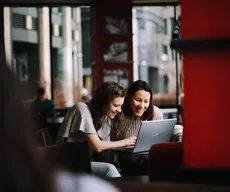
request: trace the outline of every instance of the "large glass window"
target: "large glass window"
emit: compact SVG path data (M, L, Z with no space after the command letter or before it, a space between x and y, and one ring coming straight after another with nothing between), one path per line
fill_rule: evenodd
M21 81L25 89L28 90L26 95L24 99L28 99L32 98L35 94L36 90L39 85L39 64L40 60L39 47L40 42L39 41L40 28L39 23L39 8L33 7L24 7L26 8L20 7L6 7L4 9L5 31L5 38L9 42L5 42L6 46L6 51L9 63L12 69L15 73L17 78Z
M134 37L133 41L134 55L134 61L135 65L134 71L139 69L138 76L135 78L144 80L148 82L152 88L154 92L154 100L155 104L161 107L170 107L174 106L179 105L177 98L179 94L177 88L178 82L176 69L177 65L180 66L180 61L175 59L175 52L171 50L169 46L171 39L171 34L173 26L172 22L179 15L175 15L175 11L173 6L166 6L142 7L138 6L133 8L133 31Z
M37 88L41 86L45 87L48 98L53 99L57 109L71 106L76 102L80 100L80 90L82 87L83 72L82 71L82 56L81 7L71 7L63 6L61 7L4 7L5 32L6 40L9 42L5 42L6 55L9 62L18 79L23 83L24 87L28 90L28 94L25 99L31 100L35 97Z
M91 11L90 7L72 7L62 6L60 7L6 7L4 15L5 23L10 23L5 26L6 38L9 42L6 43L6 52L11 60L10 64L16 75L29 91L27 98L34 98L36 90L40 85L46 87L48 97L53 99L57 108L67 107L72 105L73 103L81 100L81 88L86 87L90 94L92 87L91 54ZM172 30L174 26L174 21L179 17L180 13L179 7L167 6L153 6L143 7L133 7L133 48L134 70L134 80L141 79L147 81L154 91L154 100L155 104L161 107L165 107L176 106L180 104L180 88L180 58L176 52L170 49L169 43L172 37Z

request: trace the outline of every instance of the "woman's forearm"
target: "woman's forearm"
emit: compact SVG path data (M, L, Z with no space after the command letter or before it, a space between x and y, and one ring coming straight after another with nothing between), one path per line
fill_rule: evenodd
M87 134L87 136L89 143L93 149L97 152L101 152L105 150L114 149L127 146L134 145L136 140L136 137L132 137L118 141L101 141L97 135L95 134Z
M121 141L100 141L99 146L100 144L99 149L102 151L112 149L120 148L121 147L125 147L126 145L124 140L119 140Z

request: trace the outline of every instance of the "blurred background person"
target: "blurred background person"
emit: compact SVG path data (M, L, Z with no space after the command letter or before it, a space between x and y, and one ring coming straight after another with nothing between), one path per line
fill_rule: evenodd
M45 88L43 87L39 87L36 92L36 97L34 100L31 104L31 108L30 109L33 115L33 117L36 122L37 129L41 129L45 127L47 124L47 118L54 118L56 115L56 110L53 101L49 100L46 96Z
M34 113L42 115L46 117L46 118L51 117L55 117L56 115L56 111L55 106L53 102L54 101L49 100L46 96L45 88L43 87L39 87L36 92L36 97L31 106Z
M82 102L87 104L90 100L90 96L82 96Z
M81 102L86 103L88 103L90 101L91 97L89 96L89 92L86 88L82 88L80 92L81 98Z

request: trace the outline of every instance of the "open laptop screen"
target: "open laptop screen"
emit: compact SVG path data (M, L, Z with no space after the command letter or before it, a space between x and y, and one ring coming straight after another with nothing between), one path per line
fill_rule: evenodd
M154 144L162 142L166 142L170 141L171 136L175 125L176 123L176 119L166 119L162 120L142 121L141 127L139 133L137 137L137 140L133 150L133 154L134 153L149 151L150 147Z

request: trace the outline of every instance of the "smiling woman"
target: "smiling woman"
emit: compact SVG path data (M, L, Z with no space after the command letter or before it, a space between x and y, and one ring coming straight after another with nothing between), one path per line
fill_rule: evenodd
M130 102L130 106L133 113L135 117L139 119L148 108L150 104L151 96L150 92L143 90L139 90L135 92L132 96Z
M124 98L122 97L117 97L113 99L110 103L110 108L107 114L107 115L110 119L114 119L114 117L115 117L117 113L121 112L121 107L124 102Z
M118 140L127 138L131 136L137 136L140 129L141 121L146 120L152 120L163 119L163 115L159 108L153 105L153 95L151 87L149 86L147 82L140 80L136 80L138 81L133 82L128 89L122 108L122 113L117 117L119 120L116 125L113 134L112 132L112 137L114 140ZM119 163L123 173L123 175L130 174L143 174L141 173L147 174L148 166L146 157L142 157L140 158L136 156L131 155L127 155L121 154L119 157ZM144 162L143 164L139 162Z
M153 105L153 95L151 87L149 86L147 82L141 80L137 80L131 84L127 91L122 109L122 113L121 113L116 117L117 121L117 123L114 130L113 131L112 135L114 140L118 140L126 138L132 136L137 136L138 132L139 132L141 120L156 120L163 119L163 114L158 107Z
M87 139L93 151L91 158L93 160L100 161L99 153L106 150L111 149L133 145L134 145L137 137L131 137L118 141L110 142L110 134L113 123L112 119L121 111L121 107L124 101L124 90L121 86L114 82L109 81L102 84L96 91L94 95L90 101L88 105L80 102L73 106L67 113L64 119L58 134L58 141L77 142L81 139ZM116 174L108 175L106 172L102 173L98 173L98 169L104 169L96 162L92 162L92 172L101 176L105 176L109 177L120 176L120 175L116 170ZM114 169L116 168L110 164L110 168ZM83 132L84 134L79 135L79 132Z
M140 80L136 80L138 81L133 82L128 89L125 99L123 107L124 118L132 119L149 120L158 119L162 119L164 115L160 112L159 108L153 105L153 93L151 88L147 82Z

